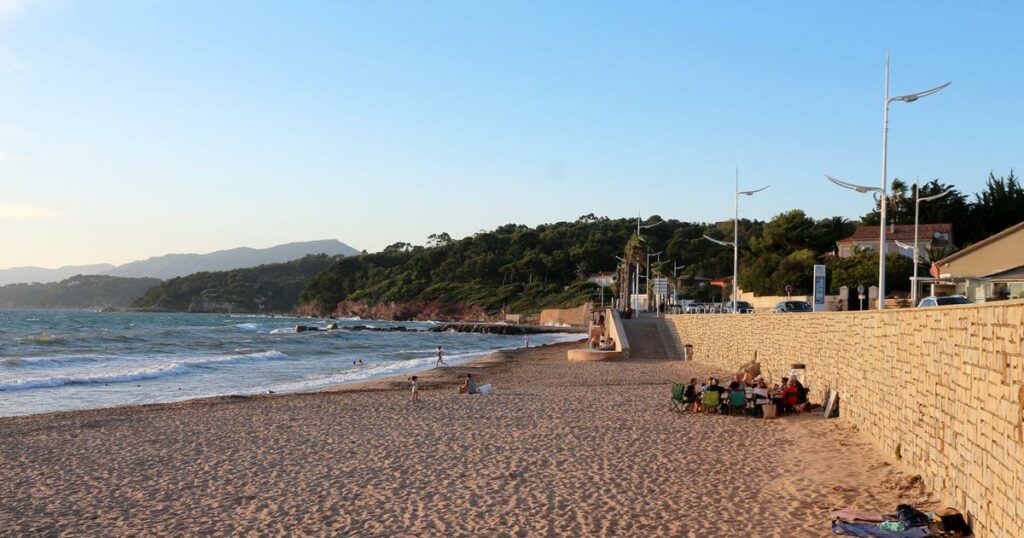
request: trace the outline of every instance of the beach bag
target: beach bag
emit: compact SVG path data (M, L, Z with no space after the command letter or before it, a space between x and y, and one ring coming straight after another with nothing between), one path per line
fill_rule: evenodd
M490 393L491 391L491 384L487 384L480 386L478 389L478 393L481 394L485 395Z
M929 517L924 513L916 509L909 505L903 504L897 506L897 514L900 522L904 523L908 527L916 527L925 526L930 523Z
M762 404L763 416L764 419L772 419L777 418L777 407L773 404Z

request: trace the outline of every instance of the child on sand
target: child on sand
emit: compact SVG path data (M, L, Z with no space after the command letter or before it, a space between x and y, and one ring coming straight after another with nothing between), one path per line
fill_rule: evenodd
M412 400L416 402L419 398L418 392L419 388L418 383L418 376L411 376L411 386Z

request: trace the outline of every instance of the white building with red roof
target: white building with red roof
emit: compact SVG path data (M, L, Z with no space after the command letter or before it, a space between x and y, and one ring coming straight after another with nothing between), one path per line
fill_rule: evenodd
M876 225L866 225L858 227L852 235L837 242L838 255L844 258L853 256L858 249L867 250L877 250L879 241L880 227ZM918 229L918 244L920 251L925 252L934 248L947 248L953 246L953 238L952 225L948 223L938 224L919 224ZM906 245L913 245L915 225L891 225L887 226L886 243L886 253L898 252L912 258L912 251L900 248L896 245L897 241Z

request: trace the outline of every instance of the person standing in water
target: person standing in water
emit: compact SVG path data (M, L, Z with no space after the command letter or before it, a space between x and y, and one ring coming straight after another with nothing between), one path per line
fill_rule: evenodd
M448 366L443 360L444 353L441 345L437 346L437 356L436 367L443 366Z

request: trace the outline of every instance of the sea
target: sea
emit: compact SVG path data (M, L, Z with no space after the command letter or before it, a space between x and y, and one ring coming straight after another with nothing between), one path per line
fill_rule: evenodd
M326 328L328 321L299 318L239 315L31 310L0 310L0 416L8 416L175 401L212 396L296 392L396 375L408 374L435 366L437 345L443 347L446 363L459 364L498 350L580 339L578 334L537 334L526 337L475 333L431 332L434 322L395 322L360 320L335 320L340 330L294 332L296 324ZM405 327L407 331L369 331L358 327L381 328Z

